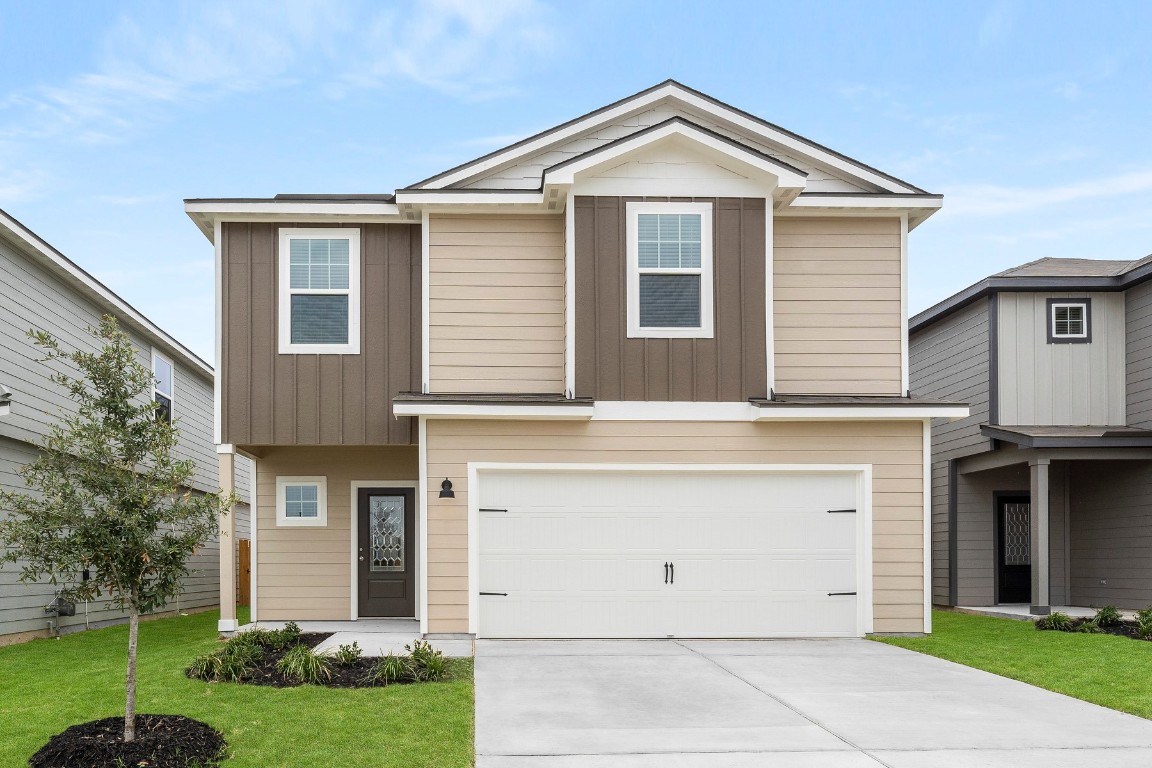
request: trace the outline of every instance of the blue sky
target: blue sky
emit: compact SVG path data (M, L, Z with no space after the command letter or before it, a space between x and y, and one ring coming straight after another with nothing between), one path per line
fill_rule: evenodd
M945 209L912 233L910 304L915 312L994 271L1045 256L1135 259L1152 252L1152 3L895 2L546 2L535 0L447 0L414 4L301 2L29 3L0 0L0 205L208 360L212 355L212 250L181 209L185 197L269 196L279 192L388 192L671 77L934 192L945 193Z

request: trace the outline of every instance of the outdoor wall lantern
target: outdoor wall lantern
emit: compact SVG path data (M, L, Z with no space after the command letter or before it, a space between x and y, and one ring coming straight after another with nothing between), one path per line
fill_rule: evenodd
M441 489L439 493L439 498L455 498L452 482L449 479L445 478L441 484Z
M12 398L12 394L5 385L0 384L0 416L6 416L10 413Z

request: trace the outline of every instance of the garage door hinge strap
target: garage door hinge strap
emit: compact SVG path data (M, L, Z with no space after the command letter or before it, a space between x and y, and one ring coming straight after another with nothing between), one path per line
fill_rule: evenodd
M500 508L479 508L478 512L496 512L505 513L509 510Z
M508 593L502 592L487 592L481 591L478 595L485 596L508 596Z
M854 591L852 592L830 592L826 594L829 596L854 596L858 593Z
M830 514L840 514L855 513L858 511L855 509L832 509L826 511Z

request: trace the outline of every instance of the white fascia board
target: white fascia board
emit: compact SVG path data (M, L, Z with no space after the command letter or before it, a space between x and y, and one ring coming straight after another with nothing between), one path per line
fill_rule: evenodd
M587 420L593 417L593 405L542 405L439 403L434 402L420 403L405 403L394 403L393 410L395 416L422 416L427 418L540 420Z
M19 222L0 211L0 229L28 250L27 255L44 259L52 270L65 275L68 281L106 308L126 319L151 342L179 357L187 365L209 378L214 377L213 367L200 358L108 288L60 253L42 241Z
M480 191L464 189L440 192L408 191L397 191L396 196L397 205L482 205L487 204L520 205L540 205L544 203L545 197L543 192L518 190L502 191Z
M754 421L833 420L920 420L930 418L947 418L954 421L969 416L969 406L934 405L918 406L895 405L891 406L877 405L873 406L816 406L794 407L760 407Z
M348 215L390 217L400 218L399 206L394 203L370 202L338 202L270 201L264 202L190 201L185 203L185 212L189 214L224 215L232 214L237 215L268 214L285 215Z
M806 187L807 177L776 162L717 138L683 123L676 122L620 141L609 149L592 150L584 156L567 162L560 167L545 170L543 177L544 186L575 183L577 174L611 163L618 164L621 158L655 143L674 137L679 137L733 159L777 180L778 188L801 189Z
M848 196L831 194L805 193L796 198L791 204L789 208L821 208L838 209L851 208L892 209L899 211L927 209L932 210L942 208L943 198L931 196L903 196L895 197L884 195L872 195L864 194Z
M599 421L696 421L747 422L755 420L758 408L747 402L627 401L595 401L592 420Z

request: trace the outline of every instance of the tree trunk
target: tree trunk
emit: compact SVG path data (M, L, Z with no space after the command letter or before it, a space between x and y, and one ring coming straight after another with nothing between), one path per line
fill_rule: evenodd
M136 686L137 649L139 618L139 611L133 604L130 608L128 658L126 681L126 699L124 729L124 739L126 743L133 742L135 738Z

